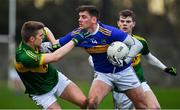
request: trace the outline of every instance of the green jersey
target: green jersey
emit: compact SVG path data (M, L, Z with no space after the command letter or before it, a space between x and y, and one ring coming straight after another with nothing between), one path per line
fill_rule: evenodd
M135 35L132 36L139 40L142 44L143 46L143 48L136 56L132 61L132 65L137 75L137 76L141 82L144 82L145 80L142 66L141 65L141 56L143 55L147 55L150 51L148 47L147 41L143 38L139 36Z
M54 88L58 81L58 73L56 69L51 66L53 65L48 64L44 64L44 57L43 53L39 52L38 49L36 51L24 43L22 41L19 46L16 50L16 55L15 66L18 73L25 87L26 88L25 93L36 95L40 95L48 92Z

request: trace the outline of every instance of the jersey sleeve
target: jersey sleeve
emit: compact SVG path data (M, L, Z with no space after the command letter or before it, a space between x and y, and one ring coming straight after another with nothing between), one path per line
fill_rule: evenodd
M142 52L141 50L142 55L147 55L150 51L146 40L140 40L141 44L142 42L143 47Z
M128 34L124 32L123 31L116 28L113 28L111 39L114 41L119 41L123 42L126 38Z
M71 33L73 32L71 32L69 33L64 36L59 38L59 44L62 46L69 42L72 38Z
M146 55L150 53L150 51L148 45L148 44L145 38L137 35L131 35L134 37L138 40L140 41L143 46L143 48L140 53L143 55Z
M28 51L24 52L26 53L21 56L21 62L25 67L30 68L38 67L38 66L43 64L44 60L43 54L35 53L34 53L31 51L27 50Z
M81 29L79 28L74 29L72 32L70 32L64 36L59 38L59 44L62 46L69 42L73 37L74 36L78 34L79 34L79 33Z

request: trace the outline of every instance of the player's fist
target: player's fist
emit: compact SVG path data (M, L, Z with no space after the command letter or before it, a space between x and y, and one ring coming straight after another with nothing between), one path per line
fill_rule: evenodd
M47 27L43 27L45 28L43 30L45 35L47 35L49 30Z
M90 32L85 29L81 29L78 34L75 34L77 35L73 36L72 40L74 41L75 45L79 44L80 43L85 39L90 36L91 36Z
M172 67L167 67L167 69L166 67L164 71L169 74L172 75L176 76L177 75L176 68Z
M40 52L46 53L50 53L55 51L56 50L62 46L59 44L60 43L52 45L50 42L44 42L42 43L41 44L41 45L39 49L40 49Z

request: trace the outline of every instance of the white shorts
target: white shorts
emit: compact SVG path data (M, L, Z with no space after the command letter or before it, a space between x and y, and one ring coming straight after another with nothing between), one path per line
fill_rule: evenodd
M12 80L21 80L18 74L15 69L10 69L9 72L9 79Z
M95 71L95 75L94 80L100 80L111 86L112 88L116 88L118 92L119 91L124 91L130 89L136 88L140 86L140 83L132 67L129 67L125 69L124 70L117 73L103 73Z
M32 99L36 104L37 105L43 108L44 109L46 109L57 100L56 97L56 96L60 96L64 90L71 82L71 80L70 80L60 72L58 72L58 78L59 80L57 84L52 90L47 93L40 95L29 95L33 98Z
M133 109L134 107L134 106L131 100L127 97L125 93L119 92L117 92L113 91L113 95L114 107L116 109ZM144 91L144 92L149 91L151 91L151 89L147 83L146 82L142 82L141 85Z
M151 89L149 85L148 86L147 82L142 82L141 85L144 91L144 92L149 91L151 91Z

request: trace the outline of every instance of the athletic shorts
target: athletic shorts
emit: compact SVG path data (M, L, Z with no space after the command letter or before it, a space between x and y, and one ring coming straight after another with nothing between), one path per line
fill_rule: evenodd
M131 100L127 97L125 93L119 92L117 92L113 91L113 95L114 107L116 109L133 109L134 107L134 106ZM147 83L146 82L142 82L141 85L144 91L144 92L149 91L151 91L151 89Z
M9 79L12 80L20 80L21 81L20 77L19 76L15 69L11 69L9 72Z
M66 87L71 83L71 80L70 80L60 72L58 72L58 76L59 80L57 84L52 90L47 93L40 95L29 95L33 98L32 99L36 104L37 105L43 108L44 109L46 109L57 100L56 97L56 96L60 96L63 92Z
M94 81L95 80L100 80L109 85L113 88L115 89L116 87L117 91L123 91L139 87L140 85L140 83L132 67L129 67L127 68L122 71L115 73L103 73L95 71Z

